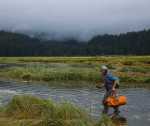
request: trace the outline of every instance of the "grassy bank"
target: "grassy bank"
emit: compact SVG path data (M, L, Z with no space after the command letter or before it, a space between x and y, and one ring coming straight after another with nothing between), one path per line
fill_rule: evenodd
M0 110L0 125L3 126L114 126L113 122L107 117L106 116L102 117L102 119L100 121L96 122L89 116L87 112L78 107L76 107L73 105L69 103L65 103L57 104L50 100L44 100L36 97L30 96L15 96L9 104L4 107L3 106Z
M100 72L100 66L103 64L107 65L112 72L117 76L119 77L121 82L126 83L141 84L145 83L149 84L150 82L150 56L105 56L107 57L101 56L103 57L1 57L0 59L0 63L13 64L26 64L22 66L17 66L5 67L0 69L0 77L5 78L17 79L21 80L32 81L43 81L47 82L56 81L83 81L93 83L101 82Z
M111 63L111 64L115 63L119 64L118 63L126 65L142 64L149 65L150 65L150 56L94 56L90 57L0 57L0 63L25 63L34 62L38 63L36 62L45 63Z

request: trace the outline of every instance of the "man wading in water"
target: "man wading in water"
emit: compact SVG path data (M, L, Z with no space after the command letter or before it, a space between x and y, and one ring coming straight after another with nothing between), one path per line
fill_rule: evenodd
M119 88L119 81L118 77L116 77L111 74L106 66L101 66L101 72L104 84L105 90L106 91L102 102L104 107L103 112L104 114L108 114L109 107L106 105L106 100L108 97L113 95L113 96L115 95L116 97L117 93L116 88ZM114 114L117 115L119 114L119 109L118 107L114 107Z

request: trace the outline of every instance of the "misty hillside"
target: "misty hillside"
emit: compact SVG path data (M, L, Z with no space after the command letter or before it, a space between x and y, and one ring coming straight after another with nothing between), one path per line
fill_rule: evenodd
M145 31L136 32L132 32L124 34L116 35L99 35L94 37L90 40L86 42L81 42L73 39L63 40L46 40L44 41L36 38L32 38L28 36L23 34L0 31L0 56L75 56L104 55L111 55L115 54L120 55L137 55L150 54L150 30L143 30Z

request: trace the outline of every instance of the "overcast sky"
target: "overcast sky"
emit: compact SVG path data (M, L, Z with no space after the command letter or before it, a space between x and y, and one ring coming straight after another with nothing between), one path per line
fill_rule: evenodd
M53 36L58 37L67 36L78 37L83 39L88 38L97 34L112 33L120 33L130 31L135 31L150 28L150 0L0 0L0 29L3 29L15 31L45 32Z

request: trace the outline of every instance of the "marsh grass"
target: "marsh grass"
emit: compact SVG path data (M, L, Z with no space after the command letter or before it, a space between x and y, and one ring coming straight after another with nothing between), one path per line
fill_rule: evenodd
M146 73L150 73L150 67L146 66L138 67L140 66L131 66L129 67L124 67L119 71L124 72L133 72Z
M46 100L32 96L25 95L23 96L15 96L9 104L8 104L4 110L6 116L9 117L9 116L14 118L21 119L35 118L40 118L42 119L46 117L53 119L61 119L65 120L80 119L90 119L87 113L79 108L80 107L75 107L73 104L65 102L63 103L57 104L55 103L51 100Z
M55 67L50 67L46 65L42 65L38 64L40 65L30 65L23 67L14 67L3 70L3 75L7 75L8 77L25 80L29 80L44 81L95 81L99 80L99 72L96 68L80 67L72 67L66 64L66 65L59 66Z
M5 124L3 125L12 126L94 126L95 124L94 120L92 120L88 113L84 110L70 103L63 103L57 104L59 103L55 103L51 100L44 100L36 97L24 95L25 96L15 96L10 103L1 110L0 115L0 125Z
M103 65L107 65L110 70L117 76L120 77L120 82L127 83L150 83L150 56L98 56L96 57L1 57L0 59L0 63L15 63L24 64L26 65L18 66L13 66L6 68L0 69L0 77L4 78L8 78L20 80L31 81L42 81L47 82L58 81L62 82L63 81L67 82L69 81L76 82L80 81L84 81L91 84L92 83L94 84L98 82L102 82L102 80L100 74L100 66Z
M117 126L112 122L114 121L110 119L112 118L110 118L106 115L102 115L101 119L100 120L96 125L97 126Z
M36 62L45 63L97 63L95 62L100 63L105 63L105 64L109 63L113 64L114 63L120 63L125 65L142 64L150 64L150 56L94 56L92 57L0 57L0 63L27 63L31 62L38 63Z

